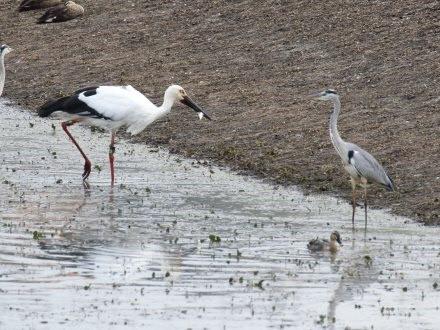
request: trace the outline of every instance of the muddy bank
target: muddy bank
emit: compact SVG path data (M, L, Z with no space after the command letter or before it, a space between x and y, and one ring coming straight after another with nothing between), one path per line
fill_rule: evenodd
M15 1L1 1L2 18L0 39L16 49L7 58L7 81L5 95L24 105L35 108L49 97L67 94L83 86L97 84L131 84L159 103L167 84L179 83L214 116L214 122L198 122L192 112L178 108L166 119L135 139L141 143L166 145L170 150L183 155L208 159L282 183L301 185L305 190L330 192L349 196L348 177L340 167L340 163L329 141L327 126L330 105L311 102L304 96L328 87L336 88L342 96L341 135L346 139L365 147L382 162L396 182L398 192L391 194L374 189L370 197L371 205L388 207L398 214L409 215L429 224L439 224L440 175L438 170L440 149L439 74L438 54L440 6L437 1L338 1L270 1L266 2L244 1L85 1L86 15L83 19L56 25L38 26L34 24L39 13L17 14Z

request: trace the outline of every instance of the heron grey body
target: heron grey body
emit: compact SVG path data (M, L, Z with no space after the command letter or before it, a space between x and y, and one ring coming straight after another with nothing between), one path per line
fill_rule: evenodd
M361 181L363 177L368 183L378 183L387 187L388 189L393 190L393 184L389 177L383 168L371 154L355 144L343 141L340 136L337 127L337 122L341 107L339 97L336 93L331 97L334 107L330 120L330 134L331 140L343 163L345 170L349 173L351 177L357 181Z
M354 217L356 204L355 199L355 194L356 186L360 185L364 188L365 208L365 226L367 222L367 184L373 183L377 183L385 186L387 190L394 190L393 182L384 169L372 155L360 147L355 144L344 141L340 136L337 126L337 122L341 107L339 96L335 91L328 90L318 94L319 100L330 100L333 104L333 111L330 120L330 135L332 143L341 159L345 169L349 174L351 178L353 194L353 209L352 220L354 225Z
M9 46L5 45L0 45L0 97L2 94L5 82L5 77L6 75L5 70L5 66L4 61L6 53L7 54L12 50Z

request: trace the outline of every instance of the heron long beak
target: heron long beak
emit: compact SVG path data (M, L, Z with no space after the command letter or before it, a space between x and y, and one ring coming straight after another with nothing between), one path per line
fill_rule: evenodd
M322 92L316 92L318 93L313 93L308 95L310 99L311 98L317 98L321 96L322 96Z
M211 120L210 116L206 113L205 113L201 107L200 107L193 101L187 96L185 95L181 102L194 110L198 113L200 119L203 119L201 118L205 117L209 120Z

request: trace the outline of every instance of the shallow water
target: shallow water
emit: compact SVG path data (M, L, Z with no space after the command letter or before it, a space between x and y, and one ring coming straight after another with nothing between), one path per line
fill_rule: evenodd
M353 233L351 229L351 207L344 201L328 196L304 196L299 190L277 187L215 167L201 166L196 162L171 156L165 151L119 141L116 150L116 187L110 189L107 159L109 135L76 126L71 129L90 157L93 166L100 165L101 171L94 168L89 180L90 189L81 184L82 159L56 121L42 120L25 111L11 107L3 99L0 106L0 328L52 329L57 328L231 329L289 328L310 329L321 328L386 329L437 329L440 321L439 228L423 227L409 220L376 210L369 212L369 228L366 241L362 230ZM310 254L307 249L307 241L317 236L327 238L332 230L339 230L345 244L335 258L327 254ZM221 242L211 242L210 235L219 236ZM359 210L358 221L361 228L363 210Z

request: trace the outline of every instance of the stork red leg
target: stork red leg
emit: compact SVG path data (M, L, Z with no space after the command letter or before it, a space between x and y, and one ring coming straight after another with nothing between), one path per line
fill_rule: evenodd
M111 135L111 142L109 148L109 160L110 164L111 180L111 186L115 185L114 184L114 157L115 149L114 145L115 141L115 134L112 130Z
M83 175L82 173L83 180L86 180L90 174L91 170L91 163L90 161L83 151L79 145L68 130L67 127L72 125L81 121L82 120L69 120L71 121L62 122L61 125L63 129L80 152L83 157L85 161Z

